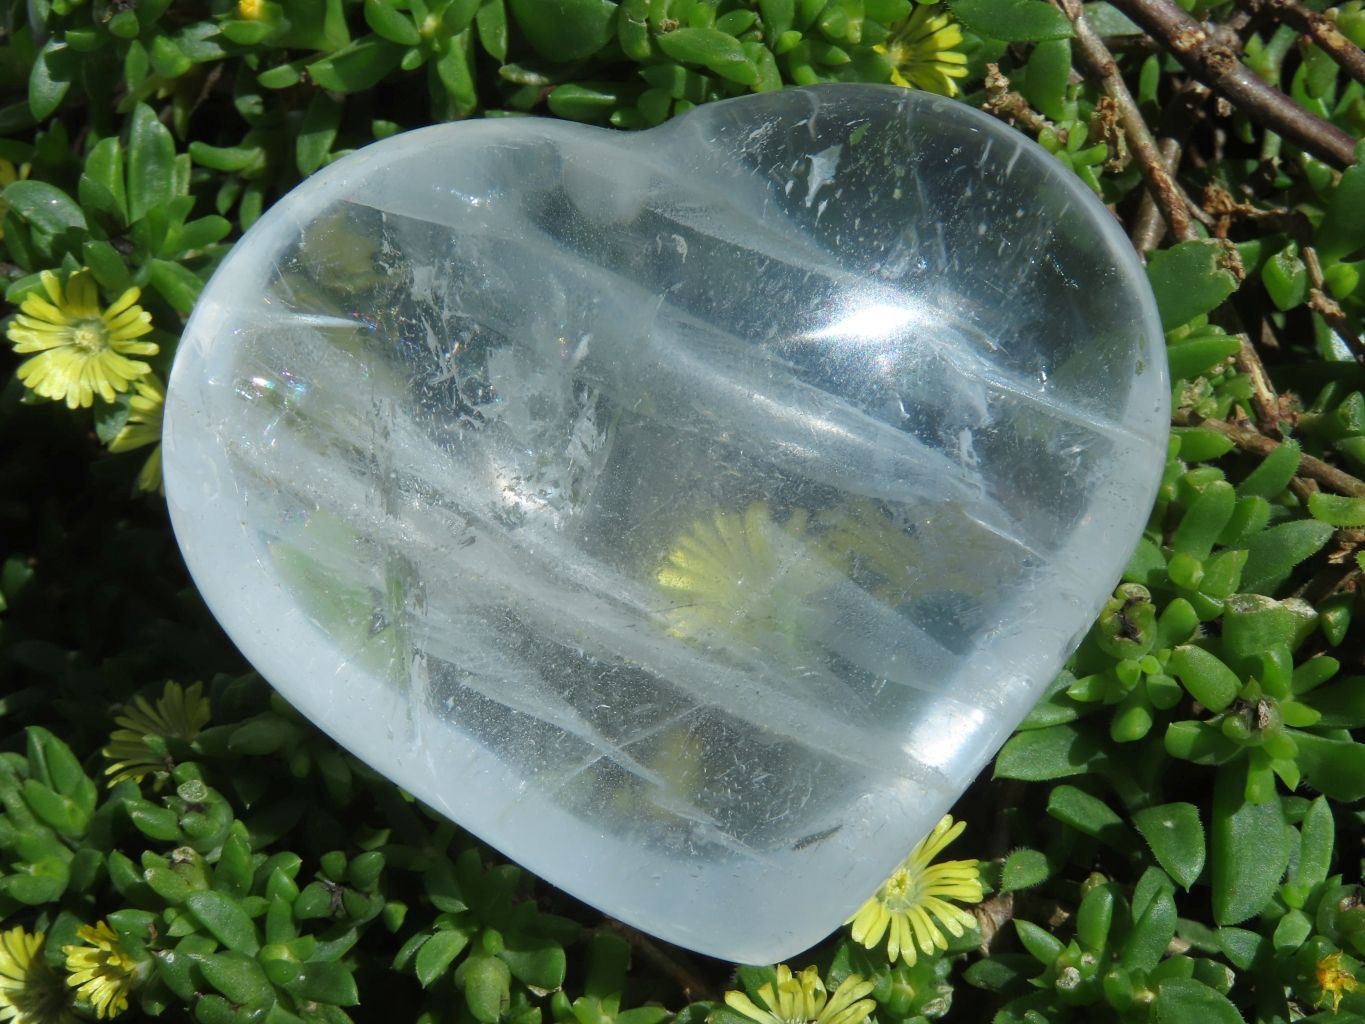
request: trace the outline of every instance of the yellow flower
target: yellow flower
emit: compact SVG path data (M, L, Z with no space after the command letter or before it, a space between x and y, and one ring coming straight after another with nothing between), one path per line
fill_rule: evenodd
M975 903L984 897L975 859L930 864L932 860L964 830L965 822L954 824L951 815L945 815L926 838L920 841L892 875L849 921L852 926L852 939L868 948L875 948L889 932L887 956L893 963L899 956L912 966L917 961L917 948L928 956L948 946L940 925L957 938L976 923L972 915L947 900Z
M148 774L168 771L168 764L147 744L147 737L155 736L165 740L177 740L187 744L197 737L210 719L210 704L202 695L203 683L195 683L187 689L174 681L168 682L154 705L140 694L114 719L120 727L111 734L110 743L101 752L112 762L105 772L110 787L128 779L140 781Z
M794 977L786 964L776 967L777 983L764 983L757 995L764 1005L758 1006L744 992L728 991L724 997L725 1003L732 1009L758 1024L862 1024L875 1006L875 1001L866 997L875 985L857 975L850 975L840 984L831 999L815 967L809 967Z
M0 158L0 189L17 181L26 179L29 175L30 165L24 164L17 166L10 160L5 158ZM9 208L8 204L0 197L0 240L4 239L4 220Z
M134 383L135 393L130 399L130 414L124 426L109 444L110 452L120 453L133 450L151 444L155 446L140 471L137 482L140 490L165 493L161 469L161 438L166 388L157 375L152 373Z
M252 21L258 20L263 16L264 10L264 4L263 0L238 0L237 9L239 18L243 20Z
M93 926L82 926L76 933L83 943L63 946L68 973L67 985L75 989L78 998L92 1006L98 1019L111 1018L128 1009L128 992L142 979L143 967L121 948L117 935L104 920Z
M1315 1005L1320 1005L1330 998L1332 1012L1336 1013L1344 994L1353 992L1358 988L1358 983L1353 973L1341 965L1343 955L1341 951L1336 951L1320 959L1316 966L1316 977L1321 993Z
M906 21L892 32L886 43L873 47L874 51L886 55L891 65L891 83L908 88L917 88L947 96L955 96L959 91L955 79L967 76L967 57L955 49L963 40L961 28L951 15L941 11L935 4L916 4L914 11Z
M672 635L702 641L724 636L760 646L775 639L786 645L798 639L800 618L811 597L840 578L836 570L807 545L804 534L808 516L803 510L794 511L781 526L774 523L764 502L754 502L740 515L716 510L709 520L698 520L680 537L657 573L657 582L676 602L665 614Z
M19 354L38 353L18 367L18 379L40 396L65 401L69 408L92 406L95 394L112 403L117 392L125 392L132 382L150 373L150 366L128 355L154 355L158 350L156 343L135 340L151 331L150 316L135 303L141 292L136 288L127 289L109 308L101 312L94 278L87 269L70 276L64 290L57 274L45 270L41 276L45 299L35 290L25 298L7 334Z
M0 1024L74 1024L75 1019L70 1010L70 996L57 976L39 955L45 939L43 933L29 933L20 925L0 934Z

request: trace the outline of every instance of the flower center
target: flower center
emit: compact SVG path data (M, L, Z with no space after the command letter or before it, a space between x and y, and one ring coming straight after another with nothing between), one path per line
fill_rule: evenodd
M884 902L888 910L895 912L907 909L919 902L918 886L908 871L903 868L897 870L885 884L883 890Z
M73 328L71 334L71 343L76 347L84 351L93 353L101 351L107 347L107 332L102 322L97 319L78 322Z

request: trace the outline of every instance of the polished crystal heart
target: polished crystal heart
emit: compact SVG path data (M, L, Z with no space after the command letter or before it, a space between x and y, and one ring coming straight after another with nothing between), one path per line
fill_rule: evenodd
M1169 395L1159 323L1143 271L1111 213L1060 164L1021 135L958 102L889 87L827 86L722 101L634 136L543 119L466 121L399 135L338 161L277 203L232 251L205 290L178 351L168 398L165 472L174 525L193 576L232 640L285 697L366 762L536 873L608 913L672 942L736 961L769 962L803 949L839 925L965 788L1058 671L1116 581L1145 521L1164 459Z

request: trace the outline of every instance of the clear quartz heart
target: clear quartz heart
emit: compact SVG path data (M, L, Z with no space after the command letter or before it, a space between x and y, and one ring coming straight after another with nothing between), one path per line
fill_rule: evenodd
M370 765L552 883L657 937L734 961L773 962L811 945L841 923L965 788L1052 679L1113 587L1145 521L1165 456L1169 396L1160 326L1143 271L1112 215L1069 172L1026 138L961 103L889 87L827 86L727 100L635 136L544 119L484 120L411 131L343 158L281 200L234 248L204 292L177 355L167 405L165 471L174 526L195 581L234 642L284 696Z

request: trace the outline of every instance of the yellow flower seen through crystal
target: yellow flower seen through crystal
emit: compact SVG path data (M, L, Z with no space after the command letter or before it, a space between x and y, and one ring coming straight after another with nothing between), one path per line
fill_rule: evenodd
M959 90L955 79L967 76L967 57L956 49L963 41L961 27L951 16L934 5L917 3L913 12L907 20L895 29L885 43L873 47L874 51L886 57L891 69L890 79L893 84L908 88L916 88L946 96L956 96Z
M168 772L170 767L147 743L148 737L192 743L210 719L210 703L203 695L203 683L195 683L186 689L172 680L166 684L160 697L153 704L140 694L114 718L119 727L111 735L109 744L101 752L112 762L106 769L108 785L113 786L127 779L139 781L152 772Z
M116 453L131 451L150 444L155 446L142 467L137 482L139 490L165 493L161 469L161 438L165 399L165 387L157 375L153 373L134 383L134 392L129 401L130 413L124 426L109 444L110 451Z
M67 985L76 990L77 998L90 1006L98 1019L113 1018L128 1008L130 991L141 979L143 972L142 966L122 949L117 935L106 922L101 921L94 925L81 926L76 933L82 943L63 946L68 973Z
M757 993L761 1006L739 991L727 991L724 998L728 1007L757 1024L862 1024L876 1005L874 1000L867 997L875 985L855 974L847 977L830 997L815 967L809 967L794 976L786 965L776 967L776 983L766 982Z
M20 365L16 374L26 386L42 397L64 401L69 408L90 407L96 395L109 402L151 371L147 363L128 357L156 355L158 347L154 342L136 340L151 331L151 317L136 304L141 291L130 287L109 308L101 310L95 282L88 269L71 274L64 288L57 274L46 270L41 275L42 288L28 294L7 333L17 354L37 353Z
M43 933L29 933L21 925L0 933L0 1024L74 1024L75 1018L70 1009L70 995L58 976L50 969L40 954L45 940Z
M957 938L976 925L973 915L948 900L970 903L980 902L984 895L975 859L932 863L933 859L965 829L965 822L954 823L951 815L945 815L926 838L919 842L892 875L849 921L852 926L852 938L869 949L877 946L888 936L887 957L892 963L899 957L912 966L921 952L929 956L948 947L943 928Z
M655 578L674 603L665 616L671 635L699 641L736 640L749 644L789 646L799 640L801 615L814 595L843 577L806 541L807 512L794 510L780 526L773 521L766 503L754 502L741 514L719 511L697 521L678 539Z
M1332 1012L1336 1014L1344 994L1353 993L1358 987L1358 981L1350 970L1342 966L1342 951L1336 951L1324 957L1317 962L1315 974L1321 992L1316 1005L1320 1006L1330 999Z

